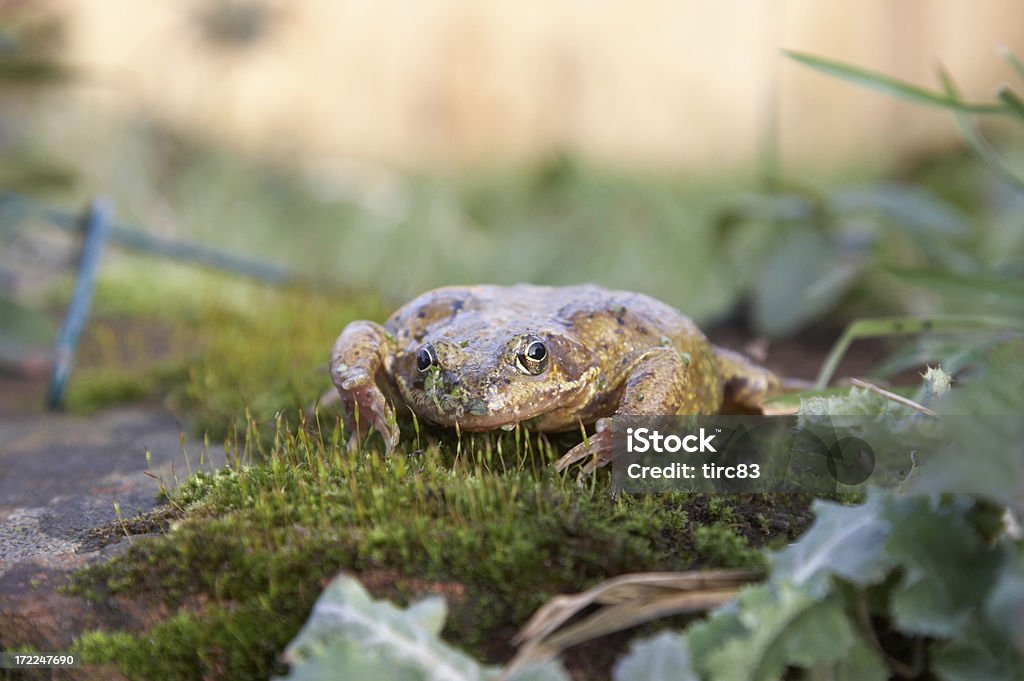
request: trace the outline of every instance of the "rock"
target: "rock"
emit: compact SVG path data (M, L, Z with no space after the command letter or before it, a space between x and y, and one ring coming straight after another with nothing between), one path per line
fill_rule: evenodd
M58 592L75 569L123 550L127 542L108 531L103 541L96 541L96 530L152 510L158 503L161 480L172 487L175 474L182 478L199 463L202 444L183 440L183 427L173 416L157 408L133 406L109 410L95 415L26 414L0 418L0 651L18 645L31 645L42 651L63 652L81 631L92 628L130 628L139 622L128 608L93 603ZM116 676L116 670L67 669L53 678L86 678L95 672L100 679ZM223 464L222 452L215 464Z

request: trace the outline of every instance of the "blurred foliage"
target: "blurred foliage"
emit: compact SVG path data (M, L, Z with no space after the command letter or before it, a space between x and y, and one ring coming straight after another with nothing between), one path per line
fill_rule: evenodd
M258 162L154 126L125 125L101 161L88 159L87 175L109 179L115 187L123 221L233 251L284 262L310 275L354 290L373 291L394 306L429 288L450 284L534 282L558 285L589 281L655 295L707 325L747 311L753 331L774 336L789 336L809 326L835 324L860 314L1013 313L1019 306L1014 295L973 296L968 284L1010 280L1020 271L1024 234L1014 217L1024 212L1024 199L986 175L969 159L951 159L920 170L905 179L882 182L821 180L816 188L784 184L772 193L750 193L753 178L741 176L674 177L616 171L561 156L527 168L482 170L474 174L415 176L339 159L308 164L302 168ZM928 175L922 186L911 182Z
M64 82L69 75L59 59L59 49L63 38L61 24L57 18L28 6L32 3L0 3L0 191L32 191L68 188L74 179L73 171L53 161L33 144L34 136L27 133L32 118L28 113L41 89Z
M854 67L804 54L788 53L792 58L823 72L918 103L952 110L965 145L974 151L979 163L958 162L947 177L935 172L921 184L894 182L819 190L774 179L772 192L735 199L719 218L720 251L730 255L750 297L753 327L772 336L787 335L829 314L843 301L851 301L875 314L887 311L919 314L958 313L1019 315L1024 312L1024 289L1019 282L1024 269L1024 234L1019 217L1024 209L1024 174L996 152L971 123L968 115L999 115L1024 124L1024 106L1010 85L1000 88L997 102L977 103L962 100L948 75L942 73L944 91L932 91ZM1024 70L1016 56L1006 52L1006 58L1023 80Z
M707 256L715 249L713 217L722 198L736 192L744 178L727 177L683 178L632 174L598 167L562 156L528 168L482 170L474 174L410 175L337 158L300 167L259 162L159 127L125 124L109 146L92 157L71 151L85 162L88 183L115 186L120 221L225 249L288 263L310 275L353 290L371 291L396 306L426 289L449 284L536 282L554 284L591 282L652 294L705 321L727 315L736 297L735 276L721 259Z
M977 314L1018 315L1024 312L1024 290L1019 281L1024 268L1024 232L1017 217L1024 211L1024 197L988 181L971 205L961 208L946 198L950 190L963 191L963 183L936 186L932 191L920 185L890 182L822 191L800 188L772 194L748 196L735 201L720 217L722 252L729 254L749 293L753 327L772 336L786 336L845 307L847 313ZM971 162L960 160L958 170L970 174ZM954 178L940 178L939 182L952 182ZM744 261L755 266L739 267Z

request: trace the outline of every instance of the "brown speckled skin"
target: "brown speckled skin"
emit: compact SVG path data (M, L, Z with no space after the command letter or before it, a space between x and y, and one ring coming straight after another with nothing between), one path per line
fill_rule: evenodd
M725 400L741 408L750 407L780 386L777 377L735 354L714 348L691 320L666 304L642 294L608 290L592 285L563 287L485 286L447 287L429 291L397 310L382 326L371 322L353 322L341 333L330 356L331 375L345 404L348 425L354 427L356 404L362 419L358 432L371 425L382 433L390 449L398 441L385 396L397 405L405 405L421 418L469 431L489 430L522 422L539 431L564 431L595 423L603 431L601 419L617 414L710 414L720 411ZM518 368L515 357L524 350L527 334L542 339L548 350L547 368L537 376ZM417 352L430 342L440 364L431 384L416 366ZM576 458L605 451L600 437Z

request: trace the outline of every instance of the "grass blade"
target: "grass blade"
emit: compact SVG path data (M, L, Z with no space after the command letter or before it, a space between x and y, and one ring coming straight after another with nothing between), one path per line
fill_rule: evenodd
M1024 63L1008 46L1004 45L998 48L998 50L1001 55L1014 70L1021 79L1024 80Z
M963 139L977 156L987 165L992 172L1018 191L1024 192L1024 179L1005 163L996 151L978 131L968 118L963 111L954 110L954 114L959 131ZM939 74L945 89L949 96L955 98L957 97L957 90L951 78L945 70L940 68Z
M885 317L860 319L850 324L834 345L822 366L814 385L814 390L822 390L828 385L847 350L854 340L876 337L888 337L936 331L983 329L1000 330L1024 331L1024 319L978 316L932 316L930 317Z
M1015 311L1024 309L1024 281L1018 278L1001 277L990 274L962 274L933 269L914 269L894 267L889 267L884 270L905 284L927 289L942 295L960 298L968 298L974 301L989 305L996 305Z
M1007 109L1019 118L1024 120L1024 101L1008 86L1003 86L998 90L997 97L1006 105Z
M930 90L871 71L839 62L791 50L783 50L787 56L804 65L826 74L915 103L969 113L984 114L1007 114L1005 107L998 104L965 102L950 94Z

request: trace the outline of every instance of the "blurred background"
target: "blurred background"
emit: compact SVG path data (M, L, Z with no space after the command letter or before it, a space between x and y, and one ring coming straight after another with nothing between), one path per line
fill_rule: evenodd
M286 265L319 289L380 300L382 312L433 285L476 282L595 283L644 291L665 299L708 325L732 320L748 332L778 338L864 314L977 310L978 297L948 284L972 277L1020 276L1022 196L972 159L949 111L915 105L808 69L783 55L783 48L818 55L940 90L939 65L946 68L966 100L991 101L999 84L1019 79L997 48L1024 53L1022 9L1011 0L985 2L870 0L854 4L759 0L604 2L333 0L0 0L0 188L75 212L98 193L113 199L121 226ZM4 233L0 264L9 328L17 312L66 299L78 238L37 225ZM98 304L151 310L210 295L232 300L229 284L188 266L112 251L105 256ZM1011 162L1018 157L1012 132L994 116L982 128ZM998 297L983 303L1003 312L1006 302ZM241 295L236 308L253 308Z
M1010 77L1009 69L993 57L995 45L1024 46L1020 6L1009 0L986 3L984 9L955 1L865 2L847 8L806 1L731 0L708 3L649 0L639 3L439 0L434 2L297 0L110 1L69 1L47 3L63 34L60 56L82 79L58 108L80 110L96 139L110 116L142 117L265 158L296 164L315 180L336 182L365 165L429 171L529 162L560 152L612 165L703 174L750 165L756 158L767 127L778 117L780 152L786 161L827 165L889 161L948 143L951 131L944 118L822 78L782 59L781 48L821 54L914 81L934 85L936 66L944 63L969 96L989 96L995 83ZM61 143L84 136L77 126Z

